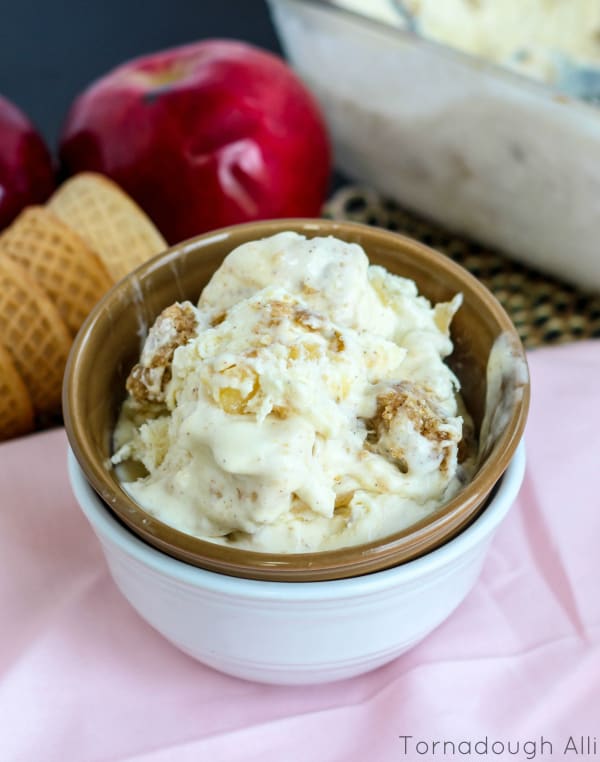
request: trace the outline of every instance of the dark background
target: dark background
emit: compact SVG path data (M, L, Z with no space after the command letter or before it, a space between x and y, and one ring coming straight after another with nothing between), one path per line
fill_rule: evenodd
M62 122L73 98L92 81L128 59L176 45L212 37L224 37L244 40L276 52L281 53L266 3L262 0L141 0L96 0L90 3L83 0L4 0L0 4L0 92L21 108L38 127L54 152Z

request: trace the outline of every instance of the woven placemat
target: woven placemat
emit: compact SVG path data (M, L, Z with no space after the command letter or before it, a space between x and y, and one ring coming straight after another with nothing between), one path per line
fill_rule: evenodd
M347 186L337 190L325 207L324 216L340 220L349 220L378 226L406 234L442 252L467 269L492 291L511 317L520 334L525 347L530 348L542 345L562 343L600 336L600 296L585 294L548 276L519 264L497 252L455 235L403 209L396 203L380 196L372 190L358 186Z

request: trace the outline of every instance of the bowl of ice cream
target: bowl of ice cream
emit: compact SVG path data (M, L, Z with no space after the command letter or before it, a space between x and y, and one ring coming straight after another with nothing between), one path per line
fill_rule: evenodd
M385 230L323 220L286 220L239 225L186 241L151 260L116 285L93 310L74 342L65 376L63 406L70 447L69 469L74 495L99 539L116 585L141 616L181 650L228 674L273 683L317 683L352 676L382 665L419 642L455 609L475 583L491 539L513 503L524 474L523 434L529 398L527 364L511 321L491 294L464 269L424 245Z
M90 485L119 520L145 543L184 562L216 573L275 582L319 581L356 576L397 566L442 546L474 520L512 459L524 429L529 394L526 359L512 323L493 296L473 277L450 260L416 242L387 231L324 220L287 220L241 225L195 238L156 257L116 285L94 309L75 341L65 376L64 399L65 425L73 453Z

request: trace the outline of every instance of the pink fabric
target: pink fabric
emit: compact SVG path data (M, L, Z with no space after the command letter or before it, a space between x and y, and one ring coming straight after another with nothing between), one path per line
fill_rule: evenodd
M121 597L111 581L98 544L70 493L65 466L66 438L60 429L0 445L0 761L155 762L241 761L394 762L405 759L526 759L525 754L463 754L424 749L435 740L512 742L536 741L538 759L550 759L549 742L554 758L561 758L571 735L576 749L600 736L600 508L598 467L600 458L600 341L531 352L533 399L527 432L528 466L520 499L497 535L478 585L456 613L413 651L369 675L323 687L281 688L249 683L217 673L177 651L144 623Z

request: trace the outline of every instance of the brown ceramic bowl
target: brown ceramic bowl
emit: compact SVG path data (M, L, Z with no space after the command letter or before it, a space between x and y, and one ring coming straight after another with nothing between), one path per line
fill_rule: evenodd
M154 547L189 564L234 576L279 581L309 581L343 578L388 568L425 554L449 540L474 519L505 470L521 438L527 415L529 396L524 353L512 322L492 294L464 269L442 255L413 240L391 232L351 223L322 220L280 220L244 224L206 234L178 245L150 260L113 287L92 311L75 340L65 374L63 405L66 429L71 447L86 477L106 505L130 530ZM461 291L465 301L451 324L455 349L448 361L460 379L466 404L479 430L486 402L486 369L491 348L499 335L507 335L520 363L521 375L516 381L520 390L507 412L505 423L471 482L458 495L427 518L398 533L370 543L330 551L296 554L268 554L230 548L184 534L150 516L123 490L109 465L112 433L125 392L125 379L140 353L141 339L160 311L177 300L188 299L195 303L202 289L227 254L240 243L265 237L290 229L310 237L330 235L362 245L371 262L415 281L421 293L434 302L444 301ZM515 380L502 378L504 386Z

